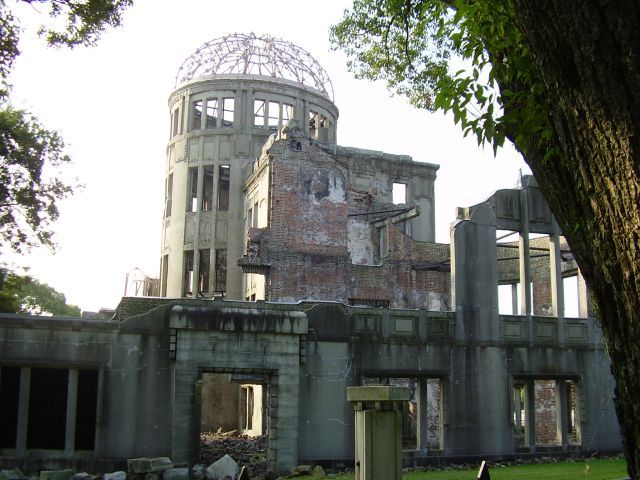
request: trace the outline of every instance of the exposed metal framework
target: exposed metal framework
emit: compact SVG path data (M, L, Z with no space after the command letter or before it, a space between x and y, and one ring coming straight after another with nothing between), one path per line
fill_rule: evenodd
M252 33L248 35L242 34L232 34L211 40L200 47L181 65L176 77L176 86L201 76L221 74L253 74L288 79L319 90L333 100L333 89L331 81L322 66L305 50L289 42L266 35L259 37Z

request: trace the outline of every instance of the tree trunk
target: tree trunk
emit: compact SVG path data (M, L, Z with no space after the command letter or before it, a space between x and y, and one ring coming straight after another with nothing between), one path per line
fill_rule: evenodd
M570 245L599 310L598 314L612 363L612 370L616 383L615 401L630 478L640 479L640 4L630 0L514 0L518 17L516 21L534 58L534 68L546 90L544 95L554 131L552 143L561 148L559 154L545 161L543 148L528 145L526 158Z

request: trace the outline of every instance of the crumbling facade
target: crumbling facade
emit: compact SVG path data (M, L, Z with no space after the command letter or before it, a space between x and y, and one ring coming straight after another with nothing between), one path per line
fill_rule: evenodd
M479 205L459 209L449 245L434 243L434 184L438 167L403 156L338 146L336 140L337 110L329 98L328 80L319 72L313 85L252 70L247 62L244 73L213 72L204 77L195 75L204 61L191 59L183 67L186 77L170 99L171 121L161 268L161 297L124 298L112 319L101 320L0 316L0 465L34 468L71 465L99 471L132 457L169 456L176 462L199 462L202 432L235 430L248 436L266 437L264 456L267 468L281 473L302 462L347 467L354 459L354 413L346 398L346 387L379 384L408 387L411 396L403 411L403 453L405 464L556 454L572 455L620 451L621 445L613 404L613 383L601 332L588 307L587 292L568 246L534 180L525 176L519 189L500 190ZM235 36L227 43L247 46L254 37ZM215 42L198 51L206 53L221 47ZM575 305L569 305L570 289L574 289Z

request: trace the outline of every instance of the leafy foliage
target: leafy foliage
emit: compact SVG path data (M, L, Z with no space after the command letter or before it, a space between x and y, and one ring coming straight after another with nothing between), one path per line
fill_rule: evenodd
M407 97L414 106L431 110L451 111L455 122L459 123L465 135L474 134L479 144L490 143L496 150L509 137L523 152L532 138L543 141L549 138L551 131L546 113L538 100L542 89L532 72L530 54L521 41L521 34L513 22L514 8L512 0L405 0L355 0L352 11L346 11L343 20L330 30L333 47L343 49L350 58L348 65L358 78L386 81L388 89Z
M39 33L46 38L47 43L51 46L62 46L73 47L78 45L93 46L107 27L116 27L121 25L123 11L133 4L133 0L21 0L30 4L48 4L50 8L49 14L51 18L61 17L65 19L64 29L59 30L50 28L44 25L40 27Z
M5 0L0 0L0 244L7 244L15 251L21 253L38 244L50 247L54 245L51 224L59 217L58 202L71 194L78 185L72 185L60 179L60 168L69 163L69 158L63 154L64 144L58 132L47 130L29 113L12 107L8 100L9 90L8 79L15 59L20 53L18 46L20 30L16 19L6 5ZM31 5L48 5L50 18L63 17L66 22L62 30L41 26L40 31L50 46L62 46L93 45L107 26L120 26L122 13L134 0L20 0Z
M49 169L57 168L69 162L69 158L62 154L64 144L58 133L46 130L32 117L23 111L14 109L8 105L0 108L0 238L19 253L38 243L47 246L53 246L51 223L59 217L57 202L72 193L74 188L55 176L46 177L45 166Z
M46 284L42 283L30 276L18 275L6 269L0 269L0 312L7 313L16 313L38 315L74 316L79 317L81 313L79 307L67 304L65 295Z

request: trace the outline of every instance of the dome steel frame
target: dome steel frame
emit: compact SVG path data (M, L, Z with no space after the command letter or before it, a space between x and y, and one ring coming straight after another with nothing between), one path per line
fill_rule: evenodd
M248 74L268 76L294 81L321 91L333 101L333 86L326 71L307 51L287 41L266 35L257 37L254 33L248 35L235 33L211 40L201 46L183 62L177 73L175 86L202 76L229 74Z

